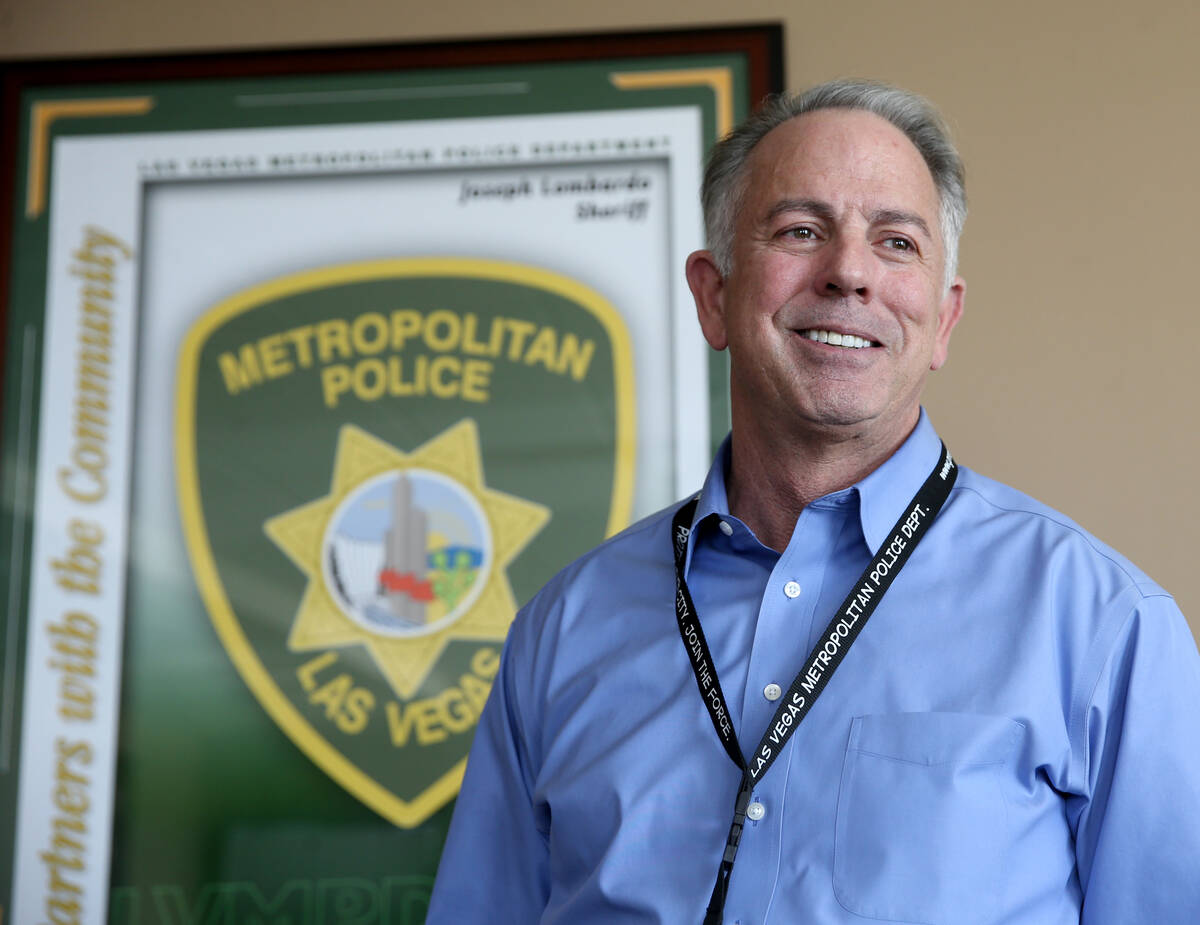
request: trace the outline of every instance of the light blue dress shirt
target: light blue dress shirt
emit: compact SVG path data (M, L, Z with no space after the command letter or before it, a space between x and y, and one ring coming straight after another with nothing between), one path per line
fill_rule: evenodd
M730 884L725 916L729 923L924 923L928 925L1175 925L1200 924L1200 659L1188 627L1170 596L1125 559L1055 511L963 467L948 502L807 718L756 790ZM676 626L670 532L671 508L631 527L563 570L517 616L473 746L429 912L428 923L652 923L700 925L722 854L740 776L712 728ZM752 750L818 634L939 457L939 439L923 413L916 430L890 460L858 484L805 507L782 556L765 547L728 511L724 479L727 447L717 458L702 490L688 552L687 578L744 751Z

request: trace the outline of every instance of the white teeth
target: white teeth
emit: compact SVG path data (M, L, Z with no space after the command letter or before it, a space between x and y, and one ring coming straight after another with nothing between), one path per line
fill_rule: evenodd
M857 349L871 346L873 342L854 335L815 329L807 329L800 332L803 336L811 340L829 344Z

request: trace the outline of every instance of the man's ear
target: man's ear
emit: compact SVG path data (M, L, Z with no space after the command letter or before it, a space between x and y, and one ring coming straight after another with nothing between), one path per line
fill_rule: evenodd
M964 279L960 276L955 278L943 298L939 307L938 324L930 368L935 371L944 365L948 357L948 348L951 332L961 318L964 307L966 283Z
M695 302L699 322L705 339L714 350L724 350L728 344L724 318L723 302L725 281L717 265L714 255L709 250L699 250L690 254L686 263L686 278Z

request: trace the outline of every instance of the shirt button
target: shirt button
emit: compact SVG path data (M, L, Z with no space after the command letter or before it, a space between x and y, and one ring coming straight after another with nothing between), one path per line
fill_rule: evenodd
M766 811L764 805L760 802L755 801L749 804L747 808L747 817L753 821L758 821L764 818Z
M788 581L783 588L785 595L789 598L793 599L799 596L801 592L801 586L795 581Z
M722 533L727 536L731 536L733 532L733 527L727 522L722 519L719 523L719 528Z
M763 691L765 698L770 701L775 701L779 699L782 693L782 690L781 686L775 683L771 683L766 685Z

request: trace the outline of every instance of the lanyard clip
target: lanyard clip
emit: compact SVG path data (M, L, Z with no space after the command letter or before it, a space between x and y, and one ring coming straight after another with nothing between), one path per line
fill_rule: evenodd
M747 779L743 778L742 787L739 792L735 806L734 816L727 840L723 861L731 865L735 859L746 817L746 812L752 796L752 785Z
M746 817L746 812L751 800L752 784L748 774L744 773L735 805L735 811L723 857L704 920L702 925L721 925L730 876Z

